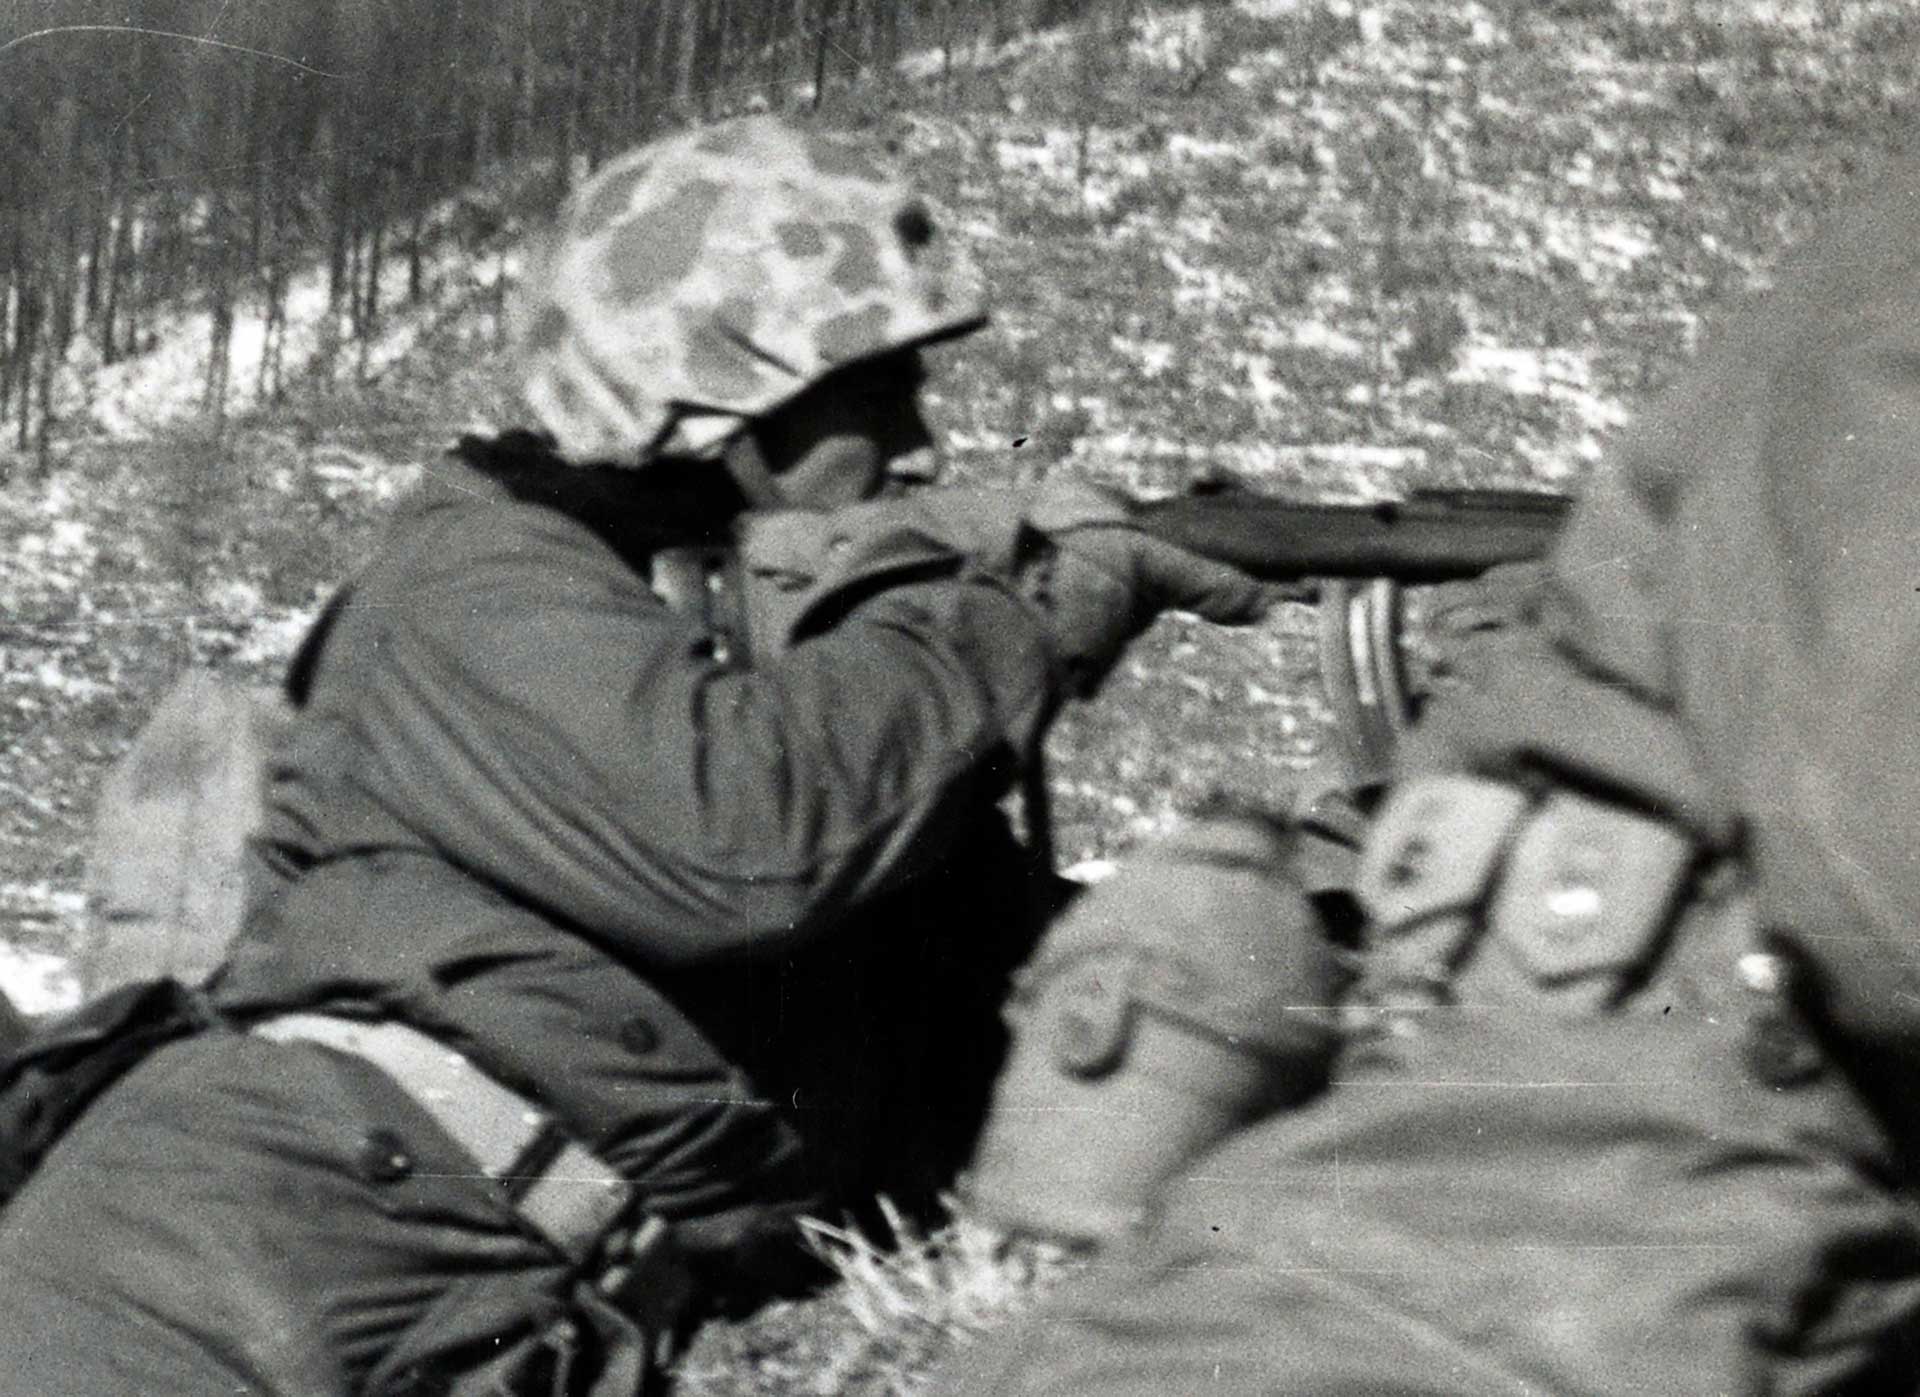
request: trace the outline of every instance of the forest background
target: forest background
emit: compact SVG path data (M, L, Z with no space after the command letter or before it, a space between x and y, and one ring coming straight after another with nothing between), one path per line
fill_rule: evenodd
M1000 306L989 333L941 353L930 406L955 478L1004 482L1058 470L1153 495L1223 474L1298 498L1372 498L1426 483L1575 488L1623 420L1697 342L1706 310L1764 282L1779 249L1913 133L1920 11L1907 0L1231 0L1177 6L1099 0L0 0L0 986L34 1009L70 1000L69 955L88 933L83 887L88 817L100 778L166 685L190 663L269 683L317 606L376 541L391 502L457 433L517 421L503 347L523 236L598 162L648 134L762 108L874 132L900 149L988 269ZM1090 877L1196 805L1219 796L1279 805L1327 740L1308 613L1291 606L1250 634L1170 618L1138 645L1097 702L1072 709L1050 743L1059 851ZM706 1332L682 1368L689 1393L913 1391L931 1357L1016 1310L1061 1262L960 1220L929 1235L905 1221L880 1243L824 1223L815 1238L845 1278L823 1298Z

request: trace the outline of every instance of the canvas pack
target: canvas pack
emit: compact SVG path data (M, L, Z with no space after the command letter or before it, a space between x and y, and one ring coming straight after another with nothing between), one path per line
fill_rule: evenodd
M178 679L101 786L88 864L89 926L77 967L89 998L132 981L170 976L192 986L203 982L222 960L243 918L245 843L260 823L266 765L290 722L291 710L280 694L195 669Z

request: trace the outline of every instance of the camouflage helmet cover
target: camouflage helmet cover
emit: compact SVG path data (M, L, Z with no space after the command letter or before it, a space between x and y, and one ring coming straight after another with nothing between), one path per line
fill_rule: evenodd
M742 427L848 363L973 330L986 318L980 278L963 251L938 234L934 213L865 142L753 115L675 134L614 159L569 198L545 247L530 259L519 317L523 396L569 461L640 463L659 455L715 456Z

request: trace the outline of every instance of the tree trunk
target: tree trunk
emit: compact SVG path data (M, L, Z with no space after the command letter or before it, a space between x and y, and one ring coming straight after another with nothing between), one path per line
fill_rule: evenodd
M84 287L82 324L93 338L99 339L99 315L102 299L102 266L109 254L109 237L112 223L110 211L114 206L112 199L105 199L89 221L87 265Z
M940 25L940 42L942 57L941 82L943 101L951 102L955 27L953 17L956 0L941 0Z
M18 252L9 256L6 271L0 278L0 422L10 421L15 408L24 300L24 284L18 268Z
M112 365L118 358L117 318L131 254L131 212L126 199L122 196L114 199L111 206L114 210L103 306L100 313L97 328L103 365Z
M536 90L538 75L538 57L535 39L535 0L522 0L518 89L512 154L517 158L532 150L536 111Z
M760 64L760 80L767 93L771 105L778 106L778 84L780 80L780 25L781 9L769 1L758 8L761 19L756 39Z
M343 301L350 297L351 287L349 279L351 199L348 161L330 116L323 116L318 139L319 165L324 170L331 187L328 256L328 308L330 314L337 314Z
M873 47L874 61L879 71L891 78L895 73L901 54L901 9L895 4L881 4L875 11L873 22L874 32Z
M269 253L270 259L265 269L263 326L261 354L256 375L255 394L256 401L262 403L278 401L281 394L280 375L284 336L284 279L277 246Z
M363 306L364 313L360 332L359 375L365 378L372 341L377 334L381 305L381 280L383 272L388 196L387 182L384 178L374 200L366 257L366 287Z
M700 95L703 86L698 66L700 57L702 17L700 0L683 0L677 22L678 49L674 90L676 102L683 110L690 109Z
M791 51L797 63L798 73L804 75L809 53L807 42L810 32L810 19L812 11L810 0L794 0L792 14L792 28L789 40Z
M735 40L731 0L708 0L710 27L705 85L709 95L702 108L709 118L715 113L717 94L731 89L733 76L736 71L732 50Z
M78 264L81 244L82 198L68 199L54 255L58 263L52 282L56 295L48 340L51 353L56 359L64 357L75 332L75 305L79 288ZM78 101L69 91L59 102L57 124L59 145L54 148L62 151L61 169L65 180L79 182L83 180Z
M37 343L39 313L37 288L32 285L29 274L18 279L19 293L16 336L10 362L13 399L15 403L17 448L24 453L32 443L32 404L33 368Z
M572 188L574 158L580 142L579 111L584 81L582 73L586 47L583 34L585 20L575 0L558 0L561 6L561 20L564 46L563 56L564 74L560 95L562 110L555 125L555 198L563 197ZM557 0L549 0L550 7Z
M48 316L44 308L35 318L39 350L35 389L34 427L31 439L37 470L43 474L51 463L51 428L54 407L53 398L56 358L55 339L47 322Z
M594 94L616 94L624 91L622 55L624 51L618 40L618 18L623 7L608 4L604 9L604 22L596 41L591 47L586 78L581 87L584 109L583 136L588 173L597 169L604 159L609 110Z
M362 332L364 325L362 268L364 263L364 227L358 220L361 212L356 208L355 220L348 231L346 261L346 285L349 336L357 338Z
M831 43L839 0L820 0L813 80L813 109L818 111L824 99L829 49Z
M235 306L237 250L230 232L235 222L232 193L220 189L210 204L212 219L206 243L206 263L200 275L208 289L210 316L210 338L204 389L204 410L210 415L216 437L223 426L228 403L231 374L231 353Z

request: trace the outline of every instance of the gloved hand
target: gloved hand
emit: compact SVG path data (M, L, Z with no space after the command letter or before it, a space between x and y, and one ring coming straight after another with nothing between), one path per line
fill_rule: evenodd
M1030 542L1013 569L1020 592L1043 614L1072 691L1083 697L1094 692L1128 643L1165 610L1186 610L1219 624L1244 624L1260 619L1282 593L1232 568L1153 537L1133 525L1125 498L1091 485L1048 482L1036 488L1027 514Z
M1433 651L1432 679L1445 687L1483 687L1489 674L1514 645L1528 643L1537 627L1538 613L1552 576L1545 562L1529 561L1499 565L1477 578L1439 585L1430 593L1427 609L1427 646Z

